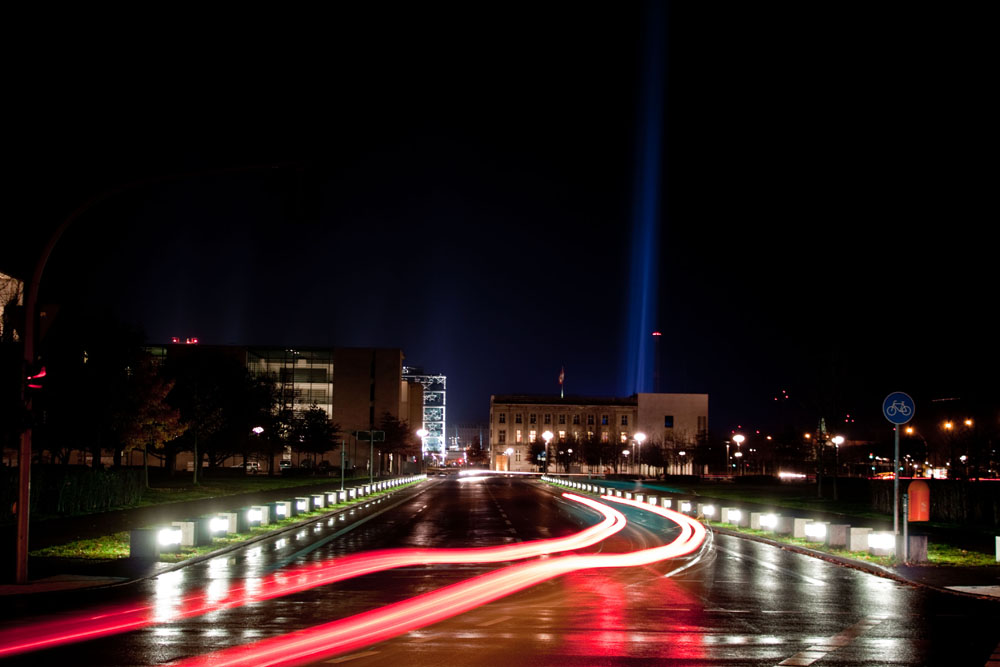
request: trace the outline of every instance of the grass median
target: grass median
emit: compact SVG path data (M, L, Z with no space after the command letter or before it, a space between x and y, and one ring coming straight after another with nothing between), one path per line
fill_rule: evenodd
M229 546L246 542L265 534L312 521L329 513L363 504L419 483L413 481L351 501L346 501L275 521L265 526L252 527L246 532L213 537L211 543L196 547L181 547L178 551L161 553L158 560L167 563L176 563L213 552ZM46 558L77 559L96 562L130 558L130 535L128 530L103 537L76 541L65 544L32 551L30 556ZM272 488L289 488L285 479L285 485L252 489L243 488L235 493ZM316 479L312 478L299 485L316 484ZM198 498L183 498L189 500Z

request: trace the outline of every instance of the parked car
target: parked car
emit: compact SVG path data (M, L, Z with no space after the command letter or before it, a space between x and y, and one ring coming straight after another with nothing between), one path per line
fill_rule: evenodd
M247 461L245 465L246 472L249 474L255 474L260 471L260 467L259 462L255 461ZM243 468L245 464L241 463L230 466L233 468Z
M283 459L279 461L279 470L286 470L291 468L292 464L291 460Z

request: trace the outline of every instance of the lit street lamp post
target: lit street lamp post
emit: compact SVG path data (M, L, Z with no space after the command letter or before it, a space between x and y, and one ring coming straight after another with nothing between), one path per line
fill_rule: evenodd
M507 460L506 471L509 472L511 471L511 458L514 453L514 449L509 447L503 452L507 455Z
M553 437L553 433L551 431L547 430L541 434L545 442L545 458L544 471L547 475L548 472L549 454L549 443Z
M838 500L838 488L839 466L839 447L845 440L843 436L837 435L832 440L835 447L835 467L834 472L833 495L834 501Z
M622 471L624 475L627 471L629 450L627 449L622 450L622 454L624 458L623 469Z
M645 434L641 432L634 433L633 439L637 444L637 463L640 476L642 475L641 454L641 446L646 438Z
M739 449L740 445L745 441L745 437L741 434L737 434L732 437L733 443L734 441ZM742 457L742 453L738 451L735 455L736 458ZM729 465L728 461L728 455L729 449L727 443L727 465ZM730 465L730 469L729 472L731 472L731 468L735 466Z

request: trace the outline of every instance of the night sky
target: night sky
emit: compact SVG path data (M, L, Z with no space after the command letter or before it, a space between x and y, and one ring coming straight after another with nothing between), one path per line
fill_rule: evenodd
M637 311L628 282L641 123L643 3L564 3L546 6L505 2L423 6L382 4L365 11L304 11L14 17L7 69L7 206L0 270L26 272L44 238L75 207L95 194L128 186L86 212L60 242L43 279L42 301L99 303L143 329L150 343L195 335L204 343L402 347L408 363L448 375L449 423L485 421L492 393L557 393L561 366L569 394L608 396L632 393L624 366L627 321ZM657 266L661 391L710 393L711 428L774 428L788 420L855 415L859 437L867 424L885 428L880 400L891 391L909 391L916 399L997 394L996 135L984 17L973 10L688 3L666 14Z

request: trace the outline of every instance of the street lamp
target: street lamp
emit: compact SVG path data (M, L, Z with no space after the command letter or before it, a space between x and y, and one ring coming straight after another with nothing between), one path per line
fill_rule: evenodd
M741 434L737 434L732 437L732 439L737 445L738 448L745 441L745 437ZM743 453L737 452L736 456L741 457ZM728 455L729 449L727 444L727 465L728 463Z
M834 501L838 500L838 488L839 466L839 447L845 440L843 436L837 435L831 440L835 446L835 463L834 476L833 497Z
M622 455L624 456L623 473L624 473L627 468L628 455L630 453L628 449L624 449L623 451L622 449Z
M639 469L639 474L642 475L641 460L641 446L646 438L645 434L641 432L638 432L633 435L634 440L637 444L637 462Z
M553 432L547 430L541 434L545 442L545 459L544 472L547 473L548 472L549 450L549 444L553 436Z

